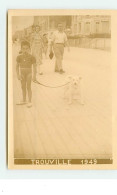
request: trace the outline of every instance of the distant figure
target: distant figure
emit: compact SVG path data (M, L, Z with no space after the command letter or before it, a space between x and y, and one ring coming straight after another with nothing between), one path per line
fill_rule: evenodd
M39 74L41 75L43 74L42 69L42 54L43 44L43 40L40 32L40 28L37 24L35 27L35 32L32 33L31 45L32 49L31 47L32 51L32 55L36 58L36 62L39 69Z
M52 48L51 44L52 46L52 40L53 32L51 32L48 38L48 48L49 54L51 52Z
M47 58L47 53L48 45L48 41L47 34L44 34L43 37L43 42L44 46L43 50L45 55L45 58Z
M21 105L25 104L27 103L26 101L26 97L28 91L28 101L27 107L31 107L32 105L32 92L31 88L32 76L32 72L33 72L33 79L35 82L36 78L36 61L35 57L33 57L30 53L29 55L30 47L30 43L26 41L23 41L21 44L21 53L22 51L21 55L18 55L16 61L17 61L16 70L17 74L17 78L21 81L21 85L23 98L22 102L18 103ZM33 67L33 71L32 71L32 67Z
M35 33L35 25L32 25L32 33Z
M63 26L62 23L59 23L58 26L58 30L53 33L51 45L50 52L52 52L52 46L55 54L56 59L55 66L55 72L59 72L61 74L65 72L63 69L62 61L63 59L64 50L64 46L67 45L68 49L69 52L69 47L67 37L63 30Z
M32 32L30 36L30 43L32 47L32 43L34 38L35 31L35 27L36 26L32 25Z

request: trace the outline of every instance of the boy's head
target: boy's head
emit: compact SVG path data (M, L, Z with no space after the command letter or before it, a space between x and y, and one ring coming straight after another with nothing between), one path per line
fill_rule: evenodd
M30 49L30 43L27 41L22 41L21 44L21 50L23 54L29 53Z

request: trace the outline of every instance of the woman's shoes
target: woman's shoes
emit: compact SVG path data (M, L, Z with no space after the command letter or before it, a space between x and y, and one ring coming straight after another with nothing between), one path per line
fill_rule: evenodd
M21 101L18 103L15 104L18 105L24 105L28 103L25 101Z
M40 75L43 75L43 72L39 72Z

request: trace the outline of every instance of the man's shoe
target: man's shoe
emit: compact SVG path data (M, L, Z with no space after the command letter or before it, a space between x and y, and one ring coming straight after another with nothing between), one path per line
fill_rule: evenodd
M61 69L60 71L60 75L61 74L65 73L65 71Z
M59 70L55 70L55 72L59 72Z
M27 105L28 108L32 107L32 103L30 101Z

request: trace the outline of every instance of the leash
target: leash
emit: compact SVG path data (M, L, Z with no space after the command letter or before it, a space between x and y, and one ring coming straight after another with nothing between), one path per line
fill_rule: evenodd
M34 81L33 82L43 86L45 87L52 88L57 88L62 87L68 84L69 82L62 85L56 86L50 86L43 84L36 80Z

